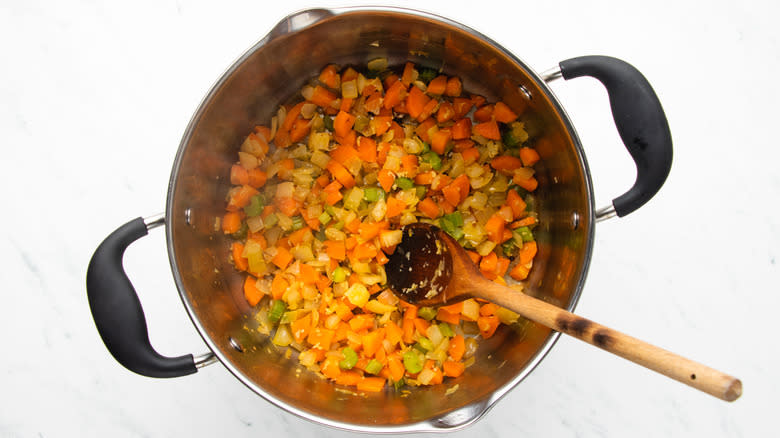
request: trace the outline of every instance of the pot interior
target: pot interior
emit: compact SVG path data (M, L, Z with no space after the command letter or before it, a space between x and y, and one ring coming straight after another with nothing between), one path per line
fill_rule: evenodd
M549 90L522 62L480 34L439 17L399 10L351 10L343 11L318 11L318 21L303 29L288 33L277 30L249 50L216 84L195 115L183 139L172 173L167 208L168 243L172 266L182 299L201 335L224 364L249 387L273 403L306 418L341 427L371 431L399 429L424 422L452 426L471 421L533 369L557 336L530 321L503 328L489 340L481 341L475 364L462 376L442 385L364 395L336 386L299 366L296 358L275 347L266 336L251 332L252 312L242 295L242 278L228 261L230 239L215 230L215 219L224 213L226 192L230 186L229 171L241 142L256 124L268 124L279 104L290 101L305 83L328 64L363 66L373 58L387 57L391 65L401 66L406 61L441 70L444 74L460 76L467 91L504 101L535 125L535 146L543 160L537 165L539 226L536 231L539 251L525 291L570 310L579 296L590 256L593 228L592 195L586 163L574 131Z

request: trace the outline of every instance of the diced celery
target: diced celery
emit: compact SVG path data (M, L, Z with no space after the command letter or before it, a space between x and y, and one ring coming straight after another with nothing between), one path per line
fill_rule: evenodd
M449 324L445 322L441 322L439 325L439 328L442 335L446 337L453 337L454 333L452 329Z
M344 282L346 279L346 270L341 267L337 267L332 273L332 278L333 282L337 283Z
M332 218L326 211L321 214L320 214L318 218L319 222L323 225L327 225L331 220Z
M522 246L523 242L529 242L534 240L534 236L529 227L524 226L513 230L513 237L518 247Z
M355 211L359 209L360 203L363 198L363 190L358 187L353 187L349 193L345 196L343 201L343 205L345 209Z
M457 227L461 227L465 224L464 223L462 215L460 211L457 211L452 213L444 215L443 218L447 219L450 222L455 226Z
M291 218L292 220L292 224L291 228L294 230L298 230L302 228L305 224L303 220L302 216L298 215Z
M432 151L429 151L424 154L421 157L422 162L430 164L433 170L440 170L442 166L442 161L440 156L436 152Z
M414 187L414 184L412 180L408 178L404 177L398 177L400 178L396 178L395 182L396 186L403 190L405 190L410 189Z
M345 356L343 360L339 361L339 368L347 370L351 369L358 363L358 355L353 349L349 347L342 348L342 355Z
M411 374L415 374L420 372L423 368L423 361L422 361L419 353L413 350L407 350L403 355L403 360L404 366L407 372Z
M383 189L379 187L368 187L363 190L363 199L369 202L375 202L385 198L385 193Z
M418 343L420 347L426 351L432 351L435 347L432 341L429 339L425 337L422 337L418 338Z
M258 194L251 198L250 204L243 208L248 217L258 216L262 213L265 205L265 200L263 194Z
M376 359L371 359L365 368L365 371L369 374L375 375L379 373L383 367L383 364Z
M332 132L334 131L334 125L333 118L329 116L325 116L323 120L325 129Z
M434 69L428 68L422 68L419 73L418 77L418 81L419 80L425 83L426 85L432 80L438 76L438 72Z
M278 216L275 214L269 214L264 220L264 224L267 230L268 229L269 229L278 223Z
M425 196L427 192L427 188L425 186L419 185L421 186L416 186L416 194L419 199L423 199Z
M287 307L284 301L276 299L272 303L268 314L269 320L273 323L278 323L283 315Z
M421 307L418 311L418 316L419 316L424 319L429 321L433 319L436 315L437 314L437 310L431 307Z
M244 222L243 221L239 229L239 230L231 234L231 238L232 237L237 240L241 240L246 239L248 230L248 225Z
M504 256L509 257L513 257L516 253L518 248L515 243L513 238L512 240L509 240L501 245Z

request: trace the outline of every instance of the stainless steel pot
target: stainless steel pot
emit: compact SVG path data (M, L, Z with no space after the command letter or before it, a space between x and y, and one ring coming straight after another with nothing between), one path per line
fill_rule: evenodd
M642 75L626 63L607 57L583 57L562 62L560 66L540 76L501 46L476 31L441 17L416 11L388 8L309 9L290 15L232 65L206 96L188 126L173 166L164 218L135 219L114 232L98 248L88 268L87 289L93 317L107 348L121 364L142 375L170 378L196 372L198 367L217 360L258 395L285 410L318 423L354 431L381 432L448 431L473 423L529 374L551 348L559 335L531 322L501 329L496 336L480 344L475 364L450 384L371 394L355 394L301 369L295 357L288 357L265 338L251 333L251 312L242 295L241 278L228 262L228 240L214 228L215 218L223 214L230 167L244 135L257 123L266 123L281 102L285 102L327 63L361 65L376 57L384 56L395 66L408 60L463 78L464 89L522 108L538 128L536 147L542 158L538 171L539 253L528 281L527 292L572 311L580 295L591 256L595 222L602 218L626 215L649 200L662 185L671 166L671 137L660 103ZM618 130L637 164L637 181L633 188L606 208L596 212L591 181L583 150L571 122L545 82L562 76L567 79L584 75L596 77L607 87ZM121 266L124 249L152 227L164 224L172 270L183 304L211 352L195 358L191 354L175 358L160 356L150 345L141 305Z

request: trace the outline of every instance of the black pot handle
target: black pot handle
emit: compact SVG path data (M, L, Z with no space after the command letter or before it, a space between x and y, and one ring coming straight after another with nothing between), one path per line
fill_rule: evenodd
M150 344L144 312L135 290L123 268L122 259L126 248L136 240L148 234L148 229L158 224L153 223L149 225L140 217L125 224L113 232L99 245L90 262L87 272L87 293L91 312L99 333L109 351L118 362L128 369L144 376L164 378L184 376L195 373L197 368L192 354L176 357L166 357L159 354Z
M584 56L566 60L559 63L561 74L565 80L583 76L590 76L599 80L607 89L614 121L624 144L630 153L636 165L637 171L636 181L630 190L613 200L615 213L622 217L636 210L650 200L659 190L664 183L670 171L673 156L671 135L667 120L659 99L645 77L633 66L619 59L603 56Z

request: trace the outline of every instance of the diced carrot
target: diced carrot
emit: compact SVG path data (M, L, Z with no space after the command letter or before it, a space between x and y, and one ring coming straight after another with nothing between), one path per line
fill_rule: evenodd
M257 279L251 275L247 275L246 280L245 278L243 289L245 298L250 305L250 306L254 306L258 304L258 303L264 295L262 291L258 289L256 285Z
M242 214L236 211L232 211L226 213L222 218L222 223L221 221L222 229L224 234L232 234L240 230L242 221Z
M462 84L461 80L457 77L452 77L447 80L445 92L446 95L452 97L457 97L461 95L462 89Z
M315 104L321 107L333 107L337 100L338 100L338 96L334 93L321 86L317 85L314 89L310 101Z
M267 178L267 173L263 171L259 168L256 168L248 171L248 175L247 184L254 188L259 188L265 185Z
M255 134L262 138L266 143L266 144L272 140L271 135L271 131L269 127L260 125L256 125L253 130Z
M244 250L244 245L239 242L233 242L231 246L231 251L234 264L237 270L242 271L246 271L248 268L248 262L247 258L243 257L242 254Z
M485 97L480 95L472 94L470 97L472 104L478 108L483 106L487 101Z
M358 160L360 160L360 155L357 149L351 146L341 145L329 152L329 156L334 160L345 166L348 166Z
M382 136L389 128L391 124L392 120L392 116L376 116L369 122L373 125L374 131L376 136Z
M362 336L363 352L366 357L373 357L377 351L382 347L382 342L384 338L384 329L376 329L378 330L371 331L366 334Z
M526 264L532 261L535 256L537 252L537 245L535 241L531 241L529 242L525 242L518 255L520 265L521 264Z
M425 198L424 200L419 202L418 207L419 211L423 213L423 214L431 219L435 219L441 215L439 207L431 198Z
M417 121L421 122L429 118L438 110L439 106L439 101L435 99L429 99L423 108L422 112L416 117Z
M486 105L478 107L473 115L474 119L479 122L484 122L491 121L493 117L493 112L494 110L492 105Z
M302 283L307 284L315 284L319 280L320 276L318 272L311 266L305 263L299 263L299 276L297 277Z
M490 163L491 167L497 170L509 173L513 173L513 171L522 167L523 167L523 163L519 158L508 155L501 155L492 159Z
M460 362L451 361L447 360L442 364L443 372L444 376L451 377L457 377L463 374L465 370L465 365Z
M326 253L331 259L340 260L346 260L346 250L344 241L327 240L324 242Z
M386 169L380 169L377 175L378 180L381 186L386 192L390 192L394 183L395 179L395 175L390 171Z
M382 166L385 164L388 155L391 147L391 143L385 142L381 142L378 146L377 163ZM392 127L392 121L391 124Z
M346 250L350 250L354 249L357 244L357 237L355 236L350 236L344 241L345 243Z
M359 391L372 392L381 392L384 388L386 381L383 377L365 377L357 383L357 388Z
M441 75L431 80L427 87L427 93L434 95L443 95L446 90L447 80L447 76Z
M477 266L481 259L481 256L475 251L466 251L467 254L474 264Z
M512 209L509 205L505 204L503 204L496 213L506 222L511 222L514 218L513 210Z
M230 178L231 184L236 185L244 185L248 184L249 180L248 172L246 168L239 164L235 164L231 167Z
M442 383L443 379L443 375L442 371L435 361L428 359L423 368L434 372L433 377L429 383L430 385L434 385Z
M337 89L340 87L340 83L341 79L338 70L336 66L331 64L325 67L321 72L318 78L318 80L327 86L332 89Z
M460 314L451 312L442 307L437 310L436 319L438 320L457 325L460 323Z
M349 113L343 111L339 111L339 112L334 120L334 131L337 136L343 137L347 135L351 129L356 119L357 118Z
M320 370L322 374L331 379L336 379L341 375L341 370L338 364L339 361L338 356L327 356L322 365Z
M380 231L389 227L389 225L385 220L380 222L366 222L360 223L359 228L359 234L361 238L365 241L371 240L378 235Z
M520 217L525 214L526 204L519 194L514 190L508 190L506 200L506 204L510 207L512 211L513 219L516 219Z
M452 138L452 132L448 129L440 129L431 135L431 149L438 154L444 154L446 150L448 144Z
M292 178L292 171L294 170L295 166L294 160L291 158L281 160L278 162L279 168L277 175L282 179L288 180Z
M360 136L362 137L358 137L357 144L357 151L359 158L365 162L369 162L372 163L376 162L377 156L377 149L376 142L373 138Z
M405 309L403 317L405 319L413 320L418 317L417 316L418 312L418 307L415 305L407 303L404 303L405 307Z
M387 357L387 365L390 375L391 379L396 382L400 381L405 375L405 369L402 362L401 358L396 354L394 354Z
M532 167L536 163L539 161L540 157L536 150L528 147L524 147L519 150L519 154L524 166L528 167Z
M293 126L290 130L290 141L294 143L299 141L306 137L310 133L311 122L312 121L300 118L294 122Z
M495 140L500 140L501 138L500 132L497 123L493 120L485 122L479 123L473 127L473 132L482 136L488 139Z
M486 223L484 228L487 233L489 239L497 244L499 243L503 237L503 233L505 226L505 221L497 214L493 214Z
M318 327L313 327L307 338L307 342L316 347L321 348L327 351L330 347L333 338L335 334L334 330Z
M343 82L345 82L358 78L359 74L355 69L351 67L347 67L345 71L342 73L341 80Z
M436 119L438 123L444 123L450 121L454 117L455 113L453 106L450 102L444 102L440 104L438 111L436 115Z
M418 158L416 155L408 154L401 157L401 163L402 169L406 177L411 178L415 177L417 175L418 165Z
M349 325L353 332L360 332L367 329L372 329L374 325L374 316L371 314L359 314L352 317L349 321Z
M277 254L272 258L271 262L275 265L280 269L284 270L289 264L293 260L293 255L286 248L282 247L277 247Z
M454 118L459 119L465 117L469 112L474 105L471 99L465 98L457 97L453 99L453 108L455 112Z
M416 76L416 71L413 63L407 62L404 67L400 80L406 85L408 86L415 80Z
M463 158L466 165L472 164L478 160L480 155L479 150L475 147L471 147L471 148L464 150L461 154Z
M298 211L299 207L298 202L293 199L289 197L283 197L275 200L275 204L279 211L289 217L295 216Z
M263 212L261 214L261 218L265 220L269 215L274 213L276 211L276 207L273 205L268 205L263 208Z
M279 128L279 131L288 132L292 129L295 122L298 118L301 112L304 102L300 102L294 106L288 111L286 116L284 120Z
M452 134L452 138L455 140L460 140L469 138L471 136L472 126L471 119L467 118L461 118L452 126L451 130Z
M281 299L289 286L289 283L283 278L281 274L277 273L272 281L271 287L272 297L275 299Z
M427 172L419 173L415 178L414 183L420 185L430 185L433 181L436 175L436 171L429 171Z
M487 316L496 315L499 308L499 306L493 303L484 303L480 308L480 312L479 312L481 316Z
M452 183L442 189L442 192L447 202L453 205L457 206L460 202L461 197L460 194L460 189L456 184Z
M477 320L477 324L480 331L480 335L485 339L487 339L493 336L500 323L500 319L496 316L480 316Z
M356 386L363 378L360 372L352 370L341 370L340 374L334 378L334 382L341 385L350 386Z
M296 246L303 242L307 235L311 235L311 231L307 228L302 228L292 232L288 237L289 242L292 246Z
M328 205L334 205L343 198L343 195L339 192L332 192L326 194L325 201Z
M480 267L480 270L486 277L491 278L495 277L495 273L497 265L498 258L496 253L491 251L490 253L482 257L479 267Z
M244 185L230 192L231 195L228 201L228 204L226 208L229 211L237 211L249 205L251 198L258 194L258 190L248 185Z
M530 226L536 224L536 218L532 216L528 216L512 223L510 226L510 228L514 229L525 226Z
M465 338L461 335L457 334L452 339L451 337L448 352L449 356L455 361L460 361L465 353Z
M458 187L460 195L460 201L458 202L463 202L468 196L470 192L470 188L471 188L469 179L466 174L462 174L455 178L450 184ZM453 205L458 205L457 203Z
M411 86L406 99L406 107L408 112L410 116L416 119L422 114L426 105L430 100L421 89L415 86Z
M356 246L353 252L354 258L358 260L371 259L377 256L377 250L376 246L369 242L365 242Z
M310 332L312 328L312 321L311 312L302 317L297 319L290 324L290 329L294 338L298 343L302 343L306 339Z
M453 148L455 152L461 152L461 153L467 150L475 147L475 143L473 140L469 139L461 139L463 140L458 140L454 142L454 148Z
M497 263L496 271L496 275L499 277L504 277L510 263L510 259L505 257L499 257Z
M389 109L396 107L406 96L406 85L400 81L396 81L391 85L388 88L385 93L383 104L384 108Z
M514 121L518 118L518 115L514 112L504 103L499 101L495 104L494 108L493 115L498 122L506 123L510 123Z
M395 141L399 142L403 140L405 135L403 129L397 122L393 121L394 122L391 122L390 130L393 132L394 136L393 135L394 141Z
M439 191L443 188L448 185L453 181L452 178L445 174L437 174L431 183L430 187L432 191Z
M354 187L355 183L355 179L343 165L334 160L330 160L326 166L326 167L335 178L346 188L350 188Z
M417 331L422 334L425 334L430 326L430 323L424 319L419 317L414 319L413 323Z
M399 344L402 340L403 332L401 328L397 324L390 320L389 319L385 326L385 338L389 341L391 345L395 345Z
M429 143L430 141L430 133L429 135L430 130L436 126L436 121L432 118L427 118L423 122L419 124L415 130L415 134L417 134L424 142Z
M406 207L406 203L405 202L394 197L389 197L386 202L386 206L387 208L385 216L389 219L400 215Z
M402 321L402 326L403 336L402 338L404 343L411 344L414 340L414 332L415 330L414 319L410 319L404 318Z
M528 191L533 192L538 186L538 181L533 176L529 178L522 178L519 174L515 174L513 178L513 182L524 189Z
M522 280L526 279L529 273L529 269L525 265L521 264L516 264L513 268L509 273L510 277L518 281L522 281Z

